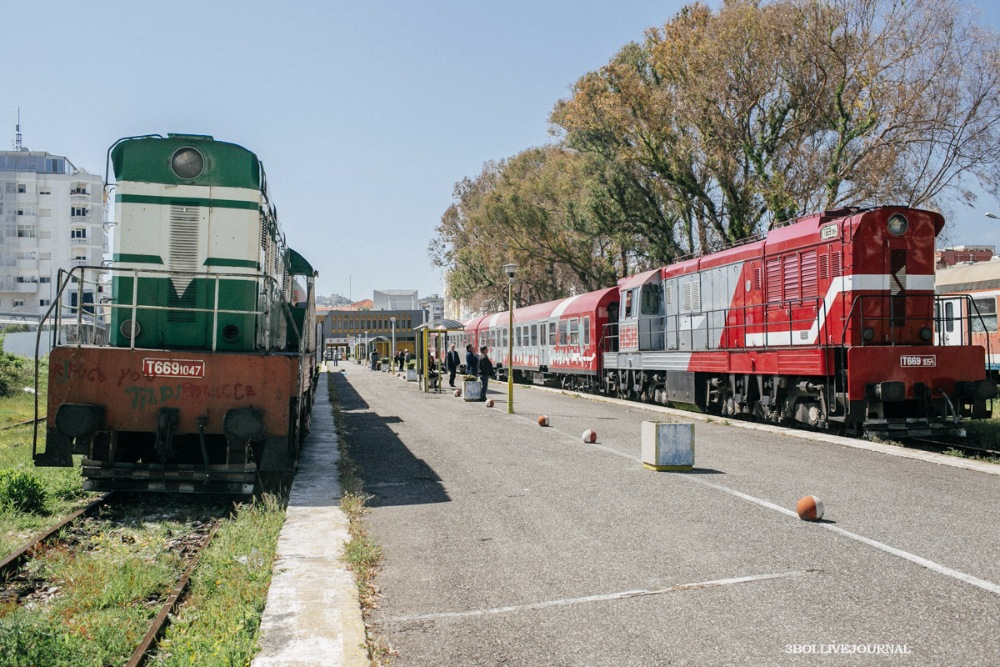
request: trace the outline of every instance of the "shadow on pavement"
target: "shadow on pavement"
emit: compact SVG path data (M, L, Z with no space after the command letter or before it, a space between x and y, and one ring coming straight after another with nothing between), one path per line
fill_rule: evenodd
M368 411L369 406L342 374L334 374L333 379L334 394L331 398L340 403L345 428L348 454L358 467L366 492L373 496L369 506L394 506L449 502L450 498L445 491L440 478L429 465L415 456L387 425L391 423L402 423L396 415L384 416Z

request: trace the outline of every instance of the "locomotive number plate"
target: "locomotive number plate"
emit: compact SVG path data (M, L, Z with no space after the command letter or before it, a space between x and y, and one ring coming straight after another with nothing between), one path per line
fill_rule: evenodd
M900 358L900 367L936 367L936 355L902 355Z
M145 377L166 377L199 378L205 378L205 362L201 360L184 360L144 358L142 372Z

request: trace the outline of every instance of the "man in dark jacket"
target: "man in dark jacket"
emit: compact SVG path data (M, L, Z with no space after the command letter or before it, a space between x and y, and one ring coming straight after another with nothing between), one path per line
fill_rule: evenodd
M489 379L495 376L495 372L493 364L488 355L488 347L483 345L480 349L481 353L478 359L478 369L479 375L482 385L481 395L479 401L484 403L487 399L487 390Z
M459 354L455 348L455 344L452 344L446 358L446 365L449 372L449 387L455 387L454 383L457 371L460 364Z
M478 357L474 351L471 343L466 346L466 374L474 375L478 375Z

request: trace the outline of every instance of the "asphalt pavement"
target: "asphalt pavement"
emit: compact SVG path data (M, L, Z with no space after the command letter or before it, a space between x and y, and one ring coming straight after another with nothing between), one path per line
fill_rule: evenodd
M330 378L344 414L350 454L360 465L370 500L369 530L387 554L378 581L382 595L374 629L394 650L392 665L1000 665L1000 537L995 516L1000 475L939 463L944 457L903 458L862 443L834 438L811 439L770 428L751 427L616 401L603 401L521 386L515 388L515 415L507 414L505 384L491 383L492 408L444 393L425 394L399 377L344 363ZM641 421L695 421L695 470L689 473L653 472L640 465ZM824 522L804 522L795 515L796 500L807 494L819 496L827 506ZM580 434L595 428L598 442L585 445ZM549 415L551 427L538 427L540 414Z

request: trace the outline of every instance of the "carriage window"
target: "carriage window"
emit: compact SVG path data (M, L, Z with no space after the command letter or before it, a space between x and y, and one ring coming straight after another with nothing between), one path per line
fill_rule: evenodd
M972 299L980 316L976 317L974 309L972 315L971 331L975 333L992 332L998 331L997 305L995 297Z
M552 346L556 345L556 324L553 322L549 322L548 327L548 345Z
M579 345L579 322L578 318L573 318L569 320L569 345Z
M566 345L568 342L568 324L567 320L561 320L558 325L559 332L558 341L558 345Z
M532 346L538 346L538 333L540 326L536 328L533 324L529 326L530 332L530 338Z
M642 286L641 297L641 313L644 315L658 315L660 311L660 304L661 284L647 284Z
M589 346L590 342L590 317L589 316L582 318L582 337L584 346Z

